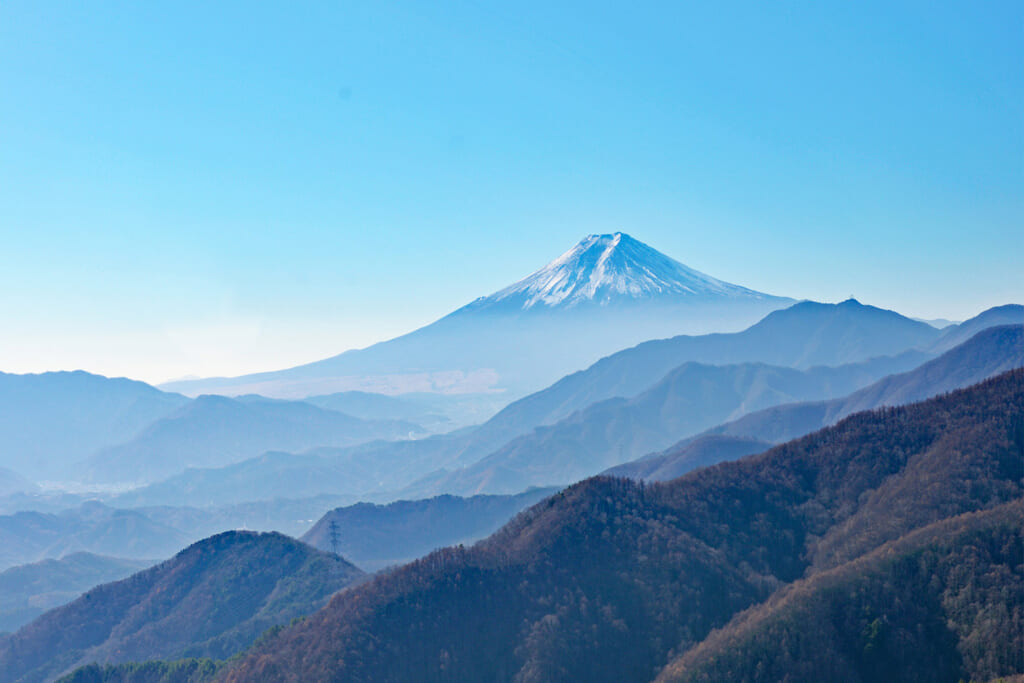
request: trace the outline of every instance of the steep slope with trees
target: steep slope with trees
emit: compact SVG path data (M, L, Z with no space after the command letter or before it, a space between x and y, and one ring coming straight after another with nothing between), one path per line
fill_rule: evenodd
M883 680L917 682L973 680L990 682L1008 673L1024 670L1024 508L1020 499L992 510L967 514L938 522L885 545L865 557L784 588L767 602L738 615L730 624L669 665L656 681L660 683L709 683L723 680L752 682L836 680L864 683Z
M0 679L3 683L42 681L89 662L114 663L148 659L199 656L225 658L250 645L263 631L314 611L334 593L364 576L360 570L337 556L323 553L282 535L272 533L226 532L190 546L172 559L123 580L96 587L68 605L50 611L13 634L0 640Z

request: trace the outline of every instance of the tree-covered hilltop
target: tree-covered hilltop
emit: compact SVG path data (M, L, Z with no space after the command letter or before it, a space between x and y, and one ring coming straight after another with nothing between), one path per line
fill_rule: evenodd
M89 662L114 663L163 658L194 657L226 658L246 648L266 630L319 609L332 594L364 576L360 570L339 557L320 551L278 533L226 532L198 542L167 561L118 582L98 586L71 603L47 612L15 633L0 640L0 681L41 682Z

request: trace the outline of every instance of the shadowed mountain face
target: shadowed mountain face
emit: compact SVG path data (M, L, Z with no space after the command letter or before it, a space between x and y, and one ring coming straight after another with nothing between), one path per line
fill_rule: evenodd
M466 498L447 495L424 500L399 501L385 505L362 503L333 510L325 515L302 537L303 541L326 551L336 551L368 571L376 571L385 567L406 563L441 547L472 543L491 534L522 510L553 493L554 489L537 489L520 494L505 496L477 496Z
M729 625L667 666L655 683L694 683L708 681L823 681L827 680L874 681L964 681L965 670L971 672L970 680L1011 681L1003 675L1024 670L1024 631L1018 619L1006 615L1006 608L1024 603L1024 581L1019 560L1024 552L1024 507L1019 500L989 511L964 515L925 527L862 558L788 587L764 604L736 617Z
M741 329L772 311L790 304L793 300L769 295L717 280L685 266L621 232L611 235L590 235L556 260L512 286L471 303L432 324L401 337L296 368L241 377L169 383L164 387L191 395L202 393L251 393L290 398L358 389L388 393L431 391L443 393L501 389L516 397L531 392L616 350L649 339L688 333Z
M173 412L189 401L185 397L160 391L144 383L125 379L111 379L79 371L21 375L0 373L0 452L5 466L36 480L67 478L67 466L86 457L99 448L130 439L152 422Z
M0 681L42 681L88 662L113 663L157 658L191 656L227 657L247 646L267 629L317 609L335 592L364 576L361 571L337 556L326 554L279 534L258 534L250 532L229 532L198 542L167 561L124 580L94 588L70 604L48 612L20 630L0 640Z
M846 397L825 402L790 404L769 408L714 428L701 436L685 440L665 450L609 470L607 474L662 481L697 468L764 450L771 444L795 438L832 424L855 412L887 406L902 405L976 383L1007 370L1024 366L1024 326L1008 326L985 329L957 347L911 371L887 377Z
M852 662L842 646L857 628L856 620L833 640L813 630L821 621L786 621L803 638L814 638L827 649L813 656L839 666L837 680L865 680L862 671L882 672L876 680L985 680L1022 671L1014 609L1000 609L1020 596L1021 564L1012 557L1020 542L1024 433L1024 371L1018 369L968 389L910 406L857 414L832 427L750 458L697 471L667 484L648 486L612 479L591 479L539 503L485 542L467 550L444 550L337 597L322 611L266 641L220 675L226 681L345 680L402 681L650 681L677 656L687 654L743 610L761 604L795 581L841 571L868 587L887 576L903 576L877 599L857 594L829 593L840 611L822 614L841 620L843 613L900 630L920 616L927 628L914 636L924 651L909 660L917 671L890 665L891 643L879 632L876 649L860 646ZM907 537L892 555L897 563L923 549L942 567L958 567L957 556L978 558L958 573L939 570L936 585L874 563L873 551ZM992 510L993 518L960 525L958 514ZM907 535L950 519L951 527L932 527L937 543Z
M412 423L394 420L363 420L301 402L280 401L254 397L234 399L218 396L201 396L174 413L151 424L131 441L99 451L82 467L89 480L103 482L148 482L181 472L188 467L224 466L272 450L303 450L318 446L343 446L384 438L407 438L421 432L421 428Z

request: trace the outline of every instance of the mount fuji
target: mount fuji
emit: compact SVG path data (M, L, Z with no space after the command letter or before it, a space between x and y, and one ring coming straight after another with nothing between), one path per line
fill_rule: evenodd
M190 395L213 393L232 395L253 393L282 398L296 398L356 389L391 394L414 392L453 393L502 392L506 400L531 392L612 352L651 339L678 335L736 331L749 326L770 312L794 303L792 299L762 293L717 279L688 267L622 232L587 236L564 254L527 277L491 295L480 298L429 325L397 338L294 368L239 377L170 382L161 388Z

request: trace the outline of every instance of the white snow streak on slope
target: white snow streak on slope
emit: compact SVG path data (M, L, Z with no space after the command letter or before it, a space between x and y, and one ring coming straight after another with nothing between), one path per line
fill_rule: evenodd
M692 269L623 233L608 235L590 235L558 258L526 278L480 301L519 303L524 310L539 305L549 307L570 306L589 301L604 303L622 297L634 299L673 294L691 297L763 299L764 294L718 280Z

